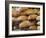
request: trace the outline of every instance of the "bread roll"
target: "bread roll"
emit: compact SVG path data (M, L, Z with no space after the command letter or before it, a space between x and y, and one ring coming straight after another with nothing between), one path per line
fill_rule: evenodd
M36 19L37 15L29 15L28 18L28 20L32 20L31 19L33 20Z
M25 12L21 12L20 14L21 16L25 16L27 14Z
M19 28L26 28L30 26L31 25L29 21L24 21L19 24Z
M16 19L20 21L27 20L27 16L20 16Z

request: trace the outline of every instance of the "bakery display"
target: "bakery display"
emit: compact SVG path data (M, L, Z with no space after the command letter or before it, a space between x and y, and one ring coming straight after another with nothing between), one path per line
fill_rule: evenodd
M16 7L12 8L12 30L39 30L40 28L40 8L36 8L26 7Z

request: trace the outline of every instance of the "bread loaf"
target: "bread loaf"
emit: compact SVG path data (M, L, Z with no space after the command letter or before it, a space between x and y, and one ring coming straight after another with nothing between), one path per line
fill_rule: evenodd
M19 28L25 28L30 26L31 25L29 21L24 21L19 24Z

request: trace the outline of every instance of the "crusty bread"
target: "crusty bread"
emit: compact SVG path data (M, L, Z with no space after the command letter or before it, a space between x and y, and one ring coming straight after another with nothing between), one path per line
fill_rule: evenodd
M19 28L25 28L30 26L31 25L29 21L24 21L19 24Z
M17 26L16 27L17 29L22 30L35 30L40 28L40 10L36 8L32 8L34 9L27 7L16 7L18 8L14 8L12 11L12 26ZM38 27L38 25L39 25L39 26ZM13 27L13 28L14 28L15 27Z

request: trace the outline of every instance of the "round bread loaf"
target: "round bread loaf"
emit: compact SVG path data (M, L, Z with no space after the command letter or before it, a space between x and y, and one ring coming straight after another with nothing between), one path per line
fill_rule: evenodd
M24 21L19 24L19 28L26 28L30 26L31 25L29 21Z

